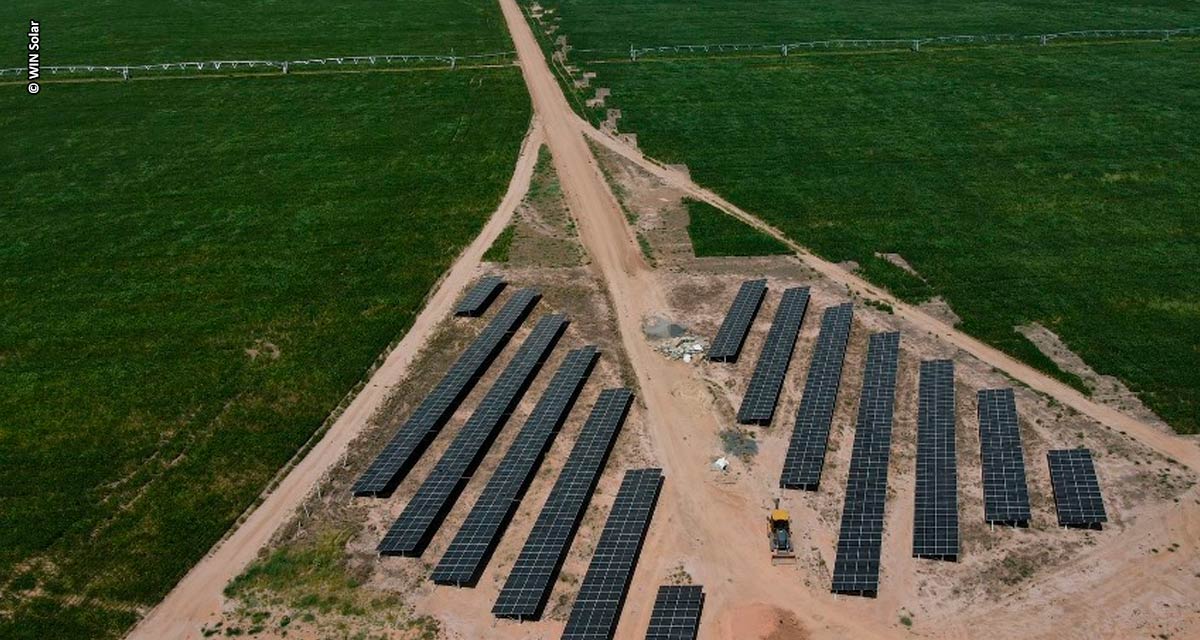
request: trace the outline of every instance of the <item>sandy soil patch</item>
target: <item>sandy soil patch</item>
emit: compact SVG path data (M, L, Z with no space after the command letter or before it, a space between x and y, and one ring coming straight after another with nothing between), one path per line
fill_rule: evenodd
M1073 352L1057 334L1039 323L1033 323L1015 328L1063 370L1079 376L1090 389L1094 399L1137 417L1144 421L1155 425L1170 433L1170 427L1141 402L1141 400L1116 377L1100 374L1093 369L1079 356Z

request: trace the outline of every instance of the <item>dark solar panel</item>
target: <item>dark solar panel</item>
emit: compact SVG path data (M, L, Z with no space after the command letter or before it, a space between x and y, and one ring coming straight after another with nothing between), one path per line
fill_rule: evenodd
M478 316L482 315L505 286L505 282L500 276L490 275L479 279L476 283L459 302L455 309L455 316Z
M438 584L474 585L480 576L559 428L565 420L598 357L597 347L585 346L569 353L503 458L432 574L432 579Z
M633 399L632 391L625 389L607 389L602 391L547 499L500 593L492 611L498 617L535 619L540 616L574 535Z
M660 468L627 470L622 482L575 601L563 634L563 640L610 640L614 635L623 605L654 510L663 479Z
M874 597L878 590L881 550L886 494L900 334L893 332L871 335L859 409L834 568L832 586L832 592Z
M445 375L392 438L354 485L353 495L385 497L391 494L516 330L540 298L540 292L530 288L517 291L481 333L463 352Z
M750 327L759 310L766 291L766 279L749 280L742 283L726 316L712 343L707 356L710 361L736 362Z
M474 469L483 458L566 327L567 323L564 315L548 315L540 320L455 438L378 545L377 550L384 555L416 556L421 554L456 499Z
M845 303L825 310L805 384L802 400L797 411L795 425L786 456L780 483L782 488L817 490L821 478L829 434L839 389L846 347L852 324L853 308L852 303Z
M1023 452L1013 391L1009 388L979 390L978 395L978 412L980 427L982 478L984 493L985 521L992 524L1003 524L1017 526L1027 526L1030 518L1030 509Z
M1106 513L1090 449L1050 450L1047 455L1058 519L1060 526L1099 529L1107 520Z
M701 586L693 585L662 585L658 591L645 640L696 640L704 601L704 594Z
M935 360L921 362L920 372L913 549L913 557L957 561L959 546L955 432L956 422L955 405L954 366L951 360Z
M782 385L789 366L796 339L805 314L809 298L809 287L788 288L784 293L737 416L738 423L767 425L771 422Z

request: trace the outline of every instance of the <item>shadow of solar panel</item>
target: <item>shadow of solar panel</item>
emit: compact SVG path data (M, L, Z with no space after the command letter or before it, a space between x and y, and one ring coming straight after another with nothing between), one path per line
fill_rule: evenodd
M492 609L494 616L521 619L536 619L540 616L562 563L618 433L631 406L633 395L629 389L607 389L602 391L547 499Z
M1026 527L1030 518L1030 510L1023 451L1013 390L1009 388L979 390L978 395L978 410L981 446L982 480L984 492L985 523Z
M584 346L568 354L503 458L432 574L434 583L462 586L475 586L551 443L581 391L599 355L596 346Z
M829 433L838 394L847 342L853 320L853 304L845 303L825 310L805 384L804 390L785 460L780 482L782 488L817 490L822 473Z
M563 640L612 640L652 516L663 480L660 468L630 470L626 472L581 585L563 634Z
M564 315L548 315L541 319L438 461L434 468L378 545L377 550L384 555L420 556L469 478L470 474L480 462L565 329L567 322Z
M661 585L658 590L645 640L696 640L704 601L704 595L701 585Z
M766 279L744 281L743 282L711 345L707 356L709 360L720 362L736 362L739 356L750 327L759 310L766 291Z
M1107 518L1091 452L1087 449L1080 448L1067 450L1050 450L1047 455L1058 519L1060 526L1078 528L1101 529Z
M459 302L455 309L455 315L473 317L482 315L505 286L505 281L498 275L489 275L479 279L476 283Z
M541 297L537 289L527 288L516 292L474 341L463 352L440 381L400 428L354 485L352 493L356 496L386 497L391 494L488 367Z
M866 366L840 529L831 590L836 593L874 597L878 590L879 574L896 379L900 333L876 333L870 337Z
M797 336L805 314L809 298L809 287L796 287L785 291L768 334L737 416L738 423L745 424L769 425L774 414L779 394L790 363Z
M914 557L955 561L959 552L959 536L956 469L954 364L949 360L935 360L921 362L920 371L913 548Z

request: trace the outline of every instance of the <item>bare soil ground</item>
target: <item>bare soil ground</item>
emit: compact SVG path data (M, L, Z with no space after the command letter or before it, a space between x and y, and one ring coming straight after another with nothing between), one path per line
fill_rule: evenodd
M1099 374L1065 344L1057 334L1041 324L1035 323L1015 328L1063 370L1079 376L1089 388L1094 398L1137 417L1146 423L1155 425L1168 432L1171 428L1143 404L1139 398L1123 383L1115 377Z
M1200 636L1200 491L1196 484L1200 458L1194 443L1085 397L981 345L927 314L798 249L797 257L697 259L681 247L680 197L699 197L773 234L778 233L697 186L680 171L655 165L621 143L589 129L569 110L515 2L501 0L562 186L562 202L575 224L552 224L555 212L528 202L520 223L563 242L573 226L585 257L581 265L516 262L502 269L514 286L539 286L546 296L533 315L564 310L573 320L568 332L421 559L379 558L373 548L515 349L507 348L391 500L349 499L348 485L484 320L444 319L381 410L288 526L283 528L263 561L232 589L219 627L210 622L207 633L244 632L258 637L557 638L624 469L652 464L664 468L666 481L617 632L617 638L643 638L657 585L685 580L704 585L707 597L701 628L702 638L753 639L932 637L1061 638ZM426 577L568 347L598 343L605 353L476 589L436 587ZM489 609L600 387L632 385L639 396L540 622L494 621ZM879 598L835 597L828 592L868 335L885 329L903 332ZM911 558L917 363L928 358L953 358L957 368L961 559L957 564ZM821 486L818 492L780 492L778 478L822 308L848 300L858 303ZM720 474L710 464L724 452L719 433L730 426L782 288L811 286L812 298L773 426L752 429L759 450ZM983 526L974 394L980 388L1015 386L1033 505L1033 521L1027 530ZM640 330L646 317L665 316L701 335L713 335L741 280L766 276L771 291L737 365L672 362L656 351ZM1085 445L1094 451L1111 523L1101 532L1057 528L1045 458L1047 449ZM763 517L777 495L792 513L800 561L794 565L771 566ZM536 253L536 233L517 233L513 254ZM598 161L585 143L584 134L609 151ZM650 268L637 239L640 231L658 268ZM332 547L330 559L298 552ZM875 300L892 306L892 314L866 304Z

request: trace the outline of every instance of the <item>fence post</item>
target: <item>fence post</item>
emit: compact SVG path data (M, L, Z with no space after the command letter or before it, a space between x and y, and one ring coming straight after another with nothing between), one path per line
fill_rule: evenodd
M783 58L784 57L788 57L789 51L788 45L784 44L781 48Z
M1047 36L1043 34L1039 36L1040 47L1041 46L1046 46L1048 42Z
M130 77L129 69L126 65L126 67L122 67L122 76L123 80L128 81Z
M636 62L637 60L637 54L635 49L633 45L631 43L630 48L630 58L632 62Z
M920 41L918 40L913 40L912 43L911 50L914 52L920 52Z
M288 61L284 61L282 64L282 73L286 75L289 71L289 65Z

